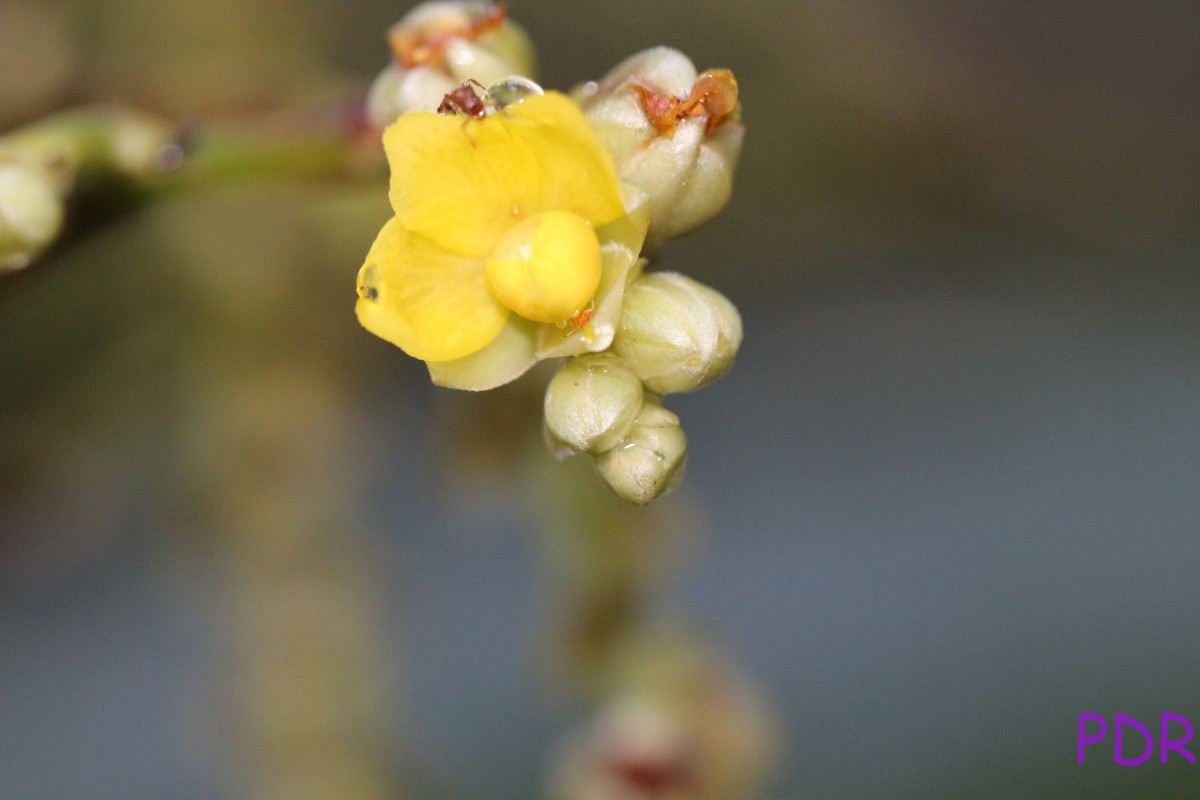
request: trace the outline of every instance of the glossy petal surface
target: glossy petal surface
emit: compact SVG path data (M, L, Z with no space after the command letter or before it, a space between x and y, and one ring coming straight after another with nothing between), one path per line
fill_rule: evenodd
M395 344L411 356L428 361L445 361L460 358L480 350L497 337L509 315L510 311L491 296L481 259L455 254L408 230L394 218L383 227L359 272L357 313L360 323L371 332Z

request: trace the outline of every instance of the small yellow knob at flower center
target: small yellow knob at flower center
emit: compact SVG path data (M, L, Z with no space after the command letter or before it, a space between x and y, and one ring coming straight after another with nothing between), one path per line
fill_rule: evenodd
M492 291L499 300L522 317L539 322L556 322L569 319L591 302L601 278L601 256L598 238L588 222L580 216L566 211L552 210L534 215L513 226L500 237L486 260L486 274Z

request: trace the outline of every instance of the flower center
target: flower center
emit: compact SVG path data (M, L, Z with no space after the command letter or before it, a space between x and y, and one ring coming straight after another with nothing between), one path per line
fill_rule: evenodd
M510 228L500 237L486 260L486 273L492 292L504 304L524 318L539 322L556 322L572 318L592 300L601 278L601 257L598 238L587 221L578 215L564 211L552 210L533 215Z

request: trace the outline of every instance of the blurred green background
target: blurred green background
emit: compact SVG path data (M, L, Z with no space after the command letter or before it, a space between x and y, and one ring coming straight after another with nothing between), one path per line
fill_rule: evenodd
M1194 3L609 2L594 4L523 0L508 7L537 43L543 84L564 88L599 75L632 51L662 43L737 73L748 132L732 204L714 223L667 247L660 262L720 288L740 306L748 335L734 372L706 392L668 399L690 435L689 478L649 519L687 530L691 541L662 581L673 607L692 616L760 682L781 725L782 751L769 798L1195 797L1200 767L1182 762L1118 769L1106 744L1074 763L1078 714L1184 715L1198 722L1200 526L1200 226L1200 6ZM249 180L172 193L127 214L104 216L27 273L0 277L0 796L106 798L339 797L518 798L537 795L552 741L579 721L579 707L545 688L546 591L530 538L555 469L538 442L539 375L493 395L460 395L430 387L422 365L356 327L353 277L387 210L383 173L367 167L351 178ZM6 0L0 7L0 128L81 102L120 100L201 127L291 125L288 109L320 109L360 93L389 57L384 32L408 7L366 0L329 4L306 0Z

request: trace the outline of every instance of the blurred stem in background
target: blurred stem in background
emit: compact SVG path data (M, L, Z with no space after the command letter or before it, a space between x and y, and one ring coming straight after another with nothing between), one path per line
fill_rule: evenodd
M324 313L322 300L292 290L295 284L329 285L329 297L342 273L329 268L355 215L373 218L370 193L341 190L298 196L295 186L208 191L196 198L209 224L180 226L174 240L186 292L198 321L184 346L190 357L181 375L184 495L194 498L199 527L217 534L216 553L226 580L233 632L235 739L246 796L260 800L399 798L391 733L398 714L389 689L398 671L397 654L385 648L396 638L383 628L381 577L374 570L355 423L356 399L346 356L353 327ZM254 230L256 223L273 228L262 246L211 239L214 229L226 236ZM267 218L238 225L233 219L257 213ZM214 279L213 264L224 264L226 279Z
M174 551L191 539L210 556L189 568L217 575L224 609L221 640L228 634L230 681L217 685L222 697L200 713L231 723L221 726L222 770L214 780L234 782L233 796L253 798L399 798L394 733L399 726L392 688L402 671L394 631L385 628L362 486L355 377L370 373L355 342L361 333L347 309L344 270L384 210L378 182L318 186L276 179L174 192L21 276L0 297L0 372L3 457L24 476L23 489L47 508L88 509L53 536L64 553L88 549L96 537L150 535ZM104 455L66 495L62 454L94 451ZM92 499L88 487L99 479L113 493L150 499L145 507L108 512L107 498Z
M558 626L565 671L594 706L591 722L559 743L548 779L549 795L557 800L582 800L639 796L702 800L755 797L776 752L777 738L774 722L757 690L727 657L663 608L672 572L700 526L696 500L683 489L678 497L647 508L633 508L599 486L586 459L550 464L543 458L536 495L545 504L540 537L554 600L547 606L563 610Z
M204 375L209 384L194 405L185 477L207 509L207 527L221 534L216 546L226 578L236 660L233 697L237 751L247 796L259 800L367 800L397 797L386 731L395 721L386 689L396 661L380 652L381 642L394 640L381 630L377 576L372 569L354 482L326 475L329 464L352 463L344 430L349 403L323 360L298 352L273 363L220 357L221 369ZM214 356L231 348L244 330L210 338L202 346Z
M529 525L544 580L538 607L546 610L537 621L544 638L549 670L568 695L586 705L585 720L554 744L545 793L553 800L605 800L634 797L670 798L674 800L725 800L755 796L780 749L777 723L759 691L736 664L669 603L673 574L696 547L704 527L703 504L685 488L644 508L629 505L596 480L592 460L582 455L555 462L545 454L536 402L548 370L488 393L485 403L477 395L453 395L449 401L451 423L443 434L451 460L444 472L461 485L455 494L479 496L481 515L487 514L496 493L510 491L514 480L524 486Z
M220 794L251 798L403 798L395 755L397 654L383 617L355 443L355 375L367 374L351 309L353 267L386 207L378 143L358 128L357 84L333 73L308 31L321 25L286 2L116 0L105 4L16 2L0 10L0 97L21 99L18 107L0 104L0 148L0 463L23 478L0 501L39 524L7 531L6 542L61 570L124 539L146 537L172 552L198 545L209 558L189 558L187 571L217 576L224 607L217 637L226 643L231 676L206 676L220 695L182 725L218 724L212 779ZM146 110L107 105L116 96Z
M228 584L237 668L234 703L246 796L256 798L395 798L382 733L389 722L373 612L374 605L353 482L324 474L330 462L352 463L342 422L352 402L332 377L338 372L336 352L301 338L276 335L294 324L297 309L286 303L260 303L250 315L237 299L237 273L258 276L258 291L269 291L270 260L282 257L281 250L239 248L236 234L221 255L182 229L167 245L172 254L142 263L143 270L159 270L164 262L183 266L182 275L201 279L185 289L187 315L203 323L187 327L183 344L185 418L181 427L187 434L182 481L202 512L200 526L221 533L216 545ZM22 269L53 245L71 222L88 222L88 207L100 210L100 218L187 190L234 181L311 180L356 176L354 140L344 132L315 126L289 126L282 136L258 130L183 131L155 116L117 107L85 107L56 114L0 137L0 268ZM275 272L281 291L298 276L283 274L306 263L299 259Z

